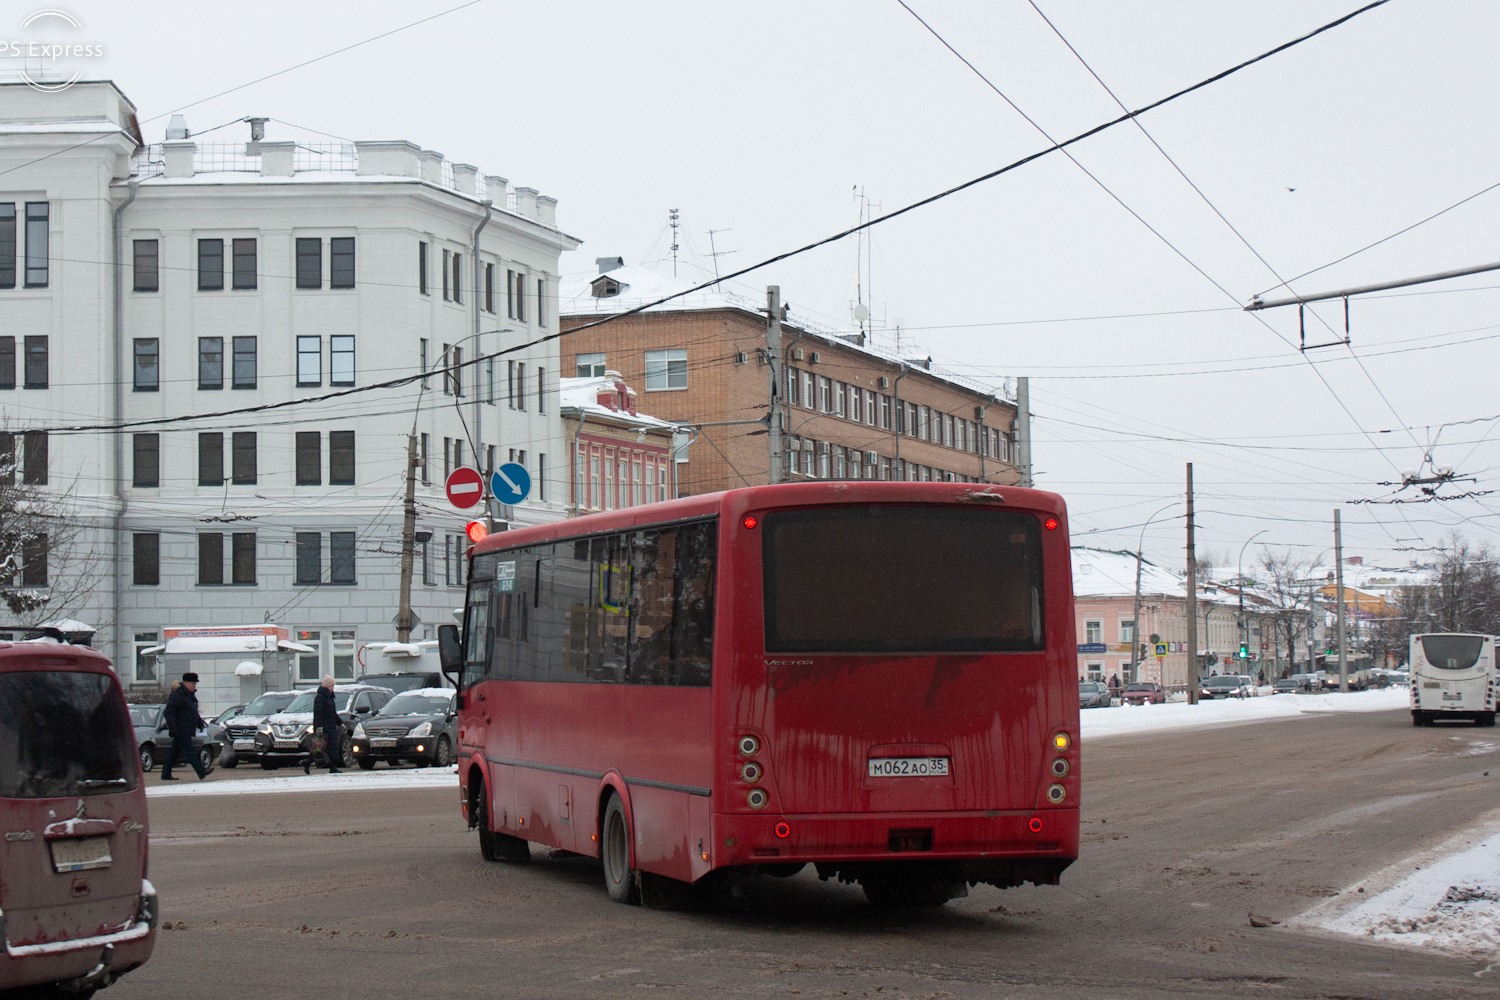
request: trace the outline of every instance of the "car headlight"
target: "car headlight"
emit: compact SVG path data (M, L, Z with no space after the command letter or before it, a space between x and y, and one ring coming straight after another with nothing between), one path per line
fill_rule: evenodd
M313 725L309 724L303 729L303 735L309 735L313 734L314 730Z
M432 732L432 724L430 720L411 729L408 735L412 737L423 737L430 736Z
M363 728L362 722L356 724L353 733L354 738L361 739L366 738L366 734Z

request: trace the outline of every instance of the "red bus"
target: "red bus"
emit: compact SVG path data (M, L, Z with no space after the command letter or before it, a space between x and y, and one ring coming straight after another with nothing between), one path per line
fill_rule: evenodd
M1056 884L1079 847L1079 718L1069 543L1062 498L1042 491L970 484L863 481L778 484L697 496L493 534L472 547L464 624L439 629L442 660L459 689L459 775L463 813L490 860L527 861L530 842L602 860L606 887L616 901L668 905L690 884L719 883L754 874L790 875L811 863L821 878L859 883L872 903L935 904L966 894L968 885Z

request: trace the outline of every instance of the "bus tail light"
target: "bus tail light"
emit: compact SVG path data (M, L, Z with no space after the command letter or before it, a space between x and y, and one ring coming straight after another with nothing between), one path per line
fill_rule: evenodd
M754 735L746 735L741 737L738 743L739 752L746 757L753 756L759 752L760 746L759 741Z
M1052 740L1052 744L1055 749L1059 751L1066 751L1071 745L1071 738L1066 732L1060 732L1055 734Z
M763 772L762 766L757 762L752 760L745 763L741 769L741 777L743 781L753 784L761 779Z
M760 788L753 788L748 794L746 800L748 805L753 809L759 810L765 807L768 802L768 795L764 789Z
M1060 520L1055 516L1047 516L1043 523L1045 530L1050 531L1056 531L1060 526Z
M1047 791L1047 797L1049 802L1055 805L1060 804L1064 801L1066 794L1065 788L1060 784L1052 784Z
M752 530L758 527L759 523L759 518L752 514L746 514L742 520L742 526L748 530Z
M1032 833L1037 834L1041 833L1043 829L1043 819L1039 816L1032 816L1028 823L1028 828Z
M789 825L786 821L782 821L775 824L774 831L776 837L782 839L786 839L790 837L791 830Z
M1070 772L1070 766L1067 760L1063 758L1056 758L1052 763L1052 773L1059 778L1065 777Z

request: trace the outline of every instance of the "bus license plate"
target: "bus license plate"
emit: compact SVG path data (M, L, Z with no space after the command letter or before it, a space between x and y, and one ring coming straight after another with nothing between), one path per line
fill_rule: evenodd
M109 838L100 836L61 840L55 840L50 843L54 871L61 873L108 867L112 864Z
M903 757L901 758L878 758L868 759L868 777L935 776L947 776L950 772L950 757Z
M1463 692L1442 692L1442 700L1447 701L1463 701Z

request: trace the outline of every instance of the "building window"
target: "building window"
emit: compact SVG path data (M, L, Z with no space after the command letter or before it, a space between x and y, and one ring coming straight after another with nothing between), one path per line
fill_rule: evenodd
M355 431L330 431L329 436L329 485L351 485L355 483Z
M134 632L133 653L135 683L157 683L157 654L144 652L144 650L161 645L159 633L154 631Z
M0 203L0 288L14 288L16 284L17 238L17 222L16 207L14 203Z
M452 301L456 303L462 303L462 255L456 252L451 255L452 287Z
M222 290L224 286L224 245L222 239L198 239L198 291L216 290Z
M295 583L299 585L314 585L321 584L322 534L317 532L297 532L295 536Z
M232 288L239 290L251 290L257 288L257 240L253 238L237 238L232 241Z
M331 672L336 681L353 681L355 674L356 651L355 630L333 630L331 634L330 653L332 664ZM360 707L356 704L356 710Z
M297 656L297 679L301 682L318 683L324 673L321 667L321 651L322 643L320 631L298 630L295 638L298 643L312 647L312 652L299 652ZM313 583L319 582L313 579Z
M422 583L426 586L435 586L433 550L430 542L420 542L419 559L421 567Z
M546 391L545 387L546 379L546 372L545 368L538 367L537 373L536 384L537 414L546 414Z
M49 536L45 533L35 533L24 539L21 546L22 567L21 572L21 587L45 587L49 586L48 565L50 551Z
M256 534L252 532L237 532L232 535L231 570L233 583L237 585L252 585L256 583Z
M255 389L257 384L257 338L253 336L235 336L233 340L233 389Z
M586 353L577 355L575 363L575 373L577 377L595 377L604 376L606 369L606 354L601 353Z
M330 339L330 372L329 385L334 386L351 386L355 384L355 337L351 335L331 335Z
M198 342L198 389L203 390L221 390L223 386L223 350L224 342L222 337L199 337Z
M296 288L301 289L320 289L322 285L322 242L320 238L296 238L295 243L296 269Z
M645 351L645 382L647 391L676 390L683 390L687 389L687 353L685 348Z
M445 581L448 586L460 587L465 585L467 537L461 534L449 534L444 536Z
M29 430L22 433L22 439L24 452L21 465L22 471L22 483L29 485L48 485L49 441L48 432L43 430Z
M198 434L198 485L203 486L221 486L224 482L223 446L223 434L216 432L204 432Z
M45 202L26 204L26 247L25 288L47 287L49 280L49 205Z
M329 533L330 553L330 584L356 584L355 559L355 547L356 533L351 531L337 531Z
M484 269L484 310L492 315L495 311L495 265L487 262Z
M543 501L547 500L546 479L546 457L545 453L538 453L537 458L537 472L535 481L537 492L537 499Z
M148 339L134 339L133 344L133 390L139 392L156 392L159 388L159 341L153 337Z
M428 277L429 261L429 245L424 241L419 241L419 256L418 263L419 293L425 295L430 294Z
M1085 620L1085 643L1092 644L1098 644L1103 642L1102 629L1102 622L1098 620Z
M330 239L330 289L347 289L355 287L355 237L335 237Z
M159 435L154 433L138 433L132 435L133 467L131 484L135 487L159 487Z
M512 269L507 269L507 286L506 290L507 304L507 312L508 318L517 319L517 308L516 304L517 296L516 281L517 273Z
M451 261L452 252L445 248L442 252L442 277L443 287L442 296L444 301L452 301L452 289L451 285L452 273Z
M162 557L159 552L162 547L162 537L154 532L139 532L130 538L130 581L137 586L158 586L162 581Z
M309 432L297 432L295 436L295 484L300 485L321 485L321 433L316 431Z
M536 314L536 322L538 326L546 326L546 278L538 278L536 284L537 305Z
M198 551L198 562L197 585L221 585L225 582L224 571L224 535L219 532L204 532L197 535Z
M233 483L237 485L249 485L256 484L258 480L257 433L252 431L233 432L232 439L232 473Z
M487 405L495 405L497 400L496 393L496 361L493 357L485 358L486 365L485 370L486 388L484 400Z
M419 438L419 449L417 459L421 481L425 485L430 485L431 481L430 477L428 459L430 448L430 435L426 432L422 432Z
M48 337L44 335L27 335L24 339L24 389L38 389L47 388L49 384L49 352Z
M516 287L515 304L515 318L522 323L526 321L525 299L526 293L526 276L524 272L516 272L515 283Z
M297 351L297 383L298 387L320 386L322 382L321 363L322 338L318 336L306 336L300 335L296 337Z
M159 290L159 245L157 239L139 239L133 241L133 290L139 292L155 292Z
M819 376L817 380L817 410L821 413L829 413L832 408L832 386L830 381L827 377Z
M1119 641L1124 644L1131 644L1133 648L1136 641L1135 628L1135 622L1132 620L1121 620L1119 624ZM1134 652L1131 657L1134 658Z
M516 383L517 389L516 408L522 411L526 411L526 397L527 393L526 382L526 364L523 362L518 362L516 366Z
M443 391L445 395L462 396L462 372L463 354L462 349L448 344L443 344Z
M2 336L0 340L0 389L8 389L12 390L16 388L16 338L12 336Z

